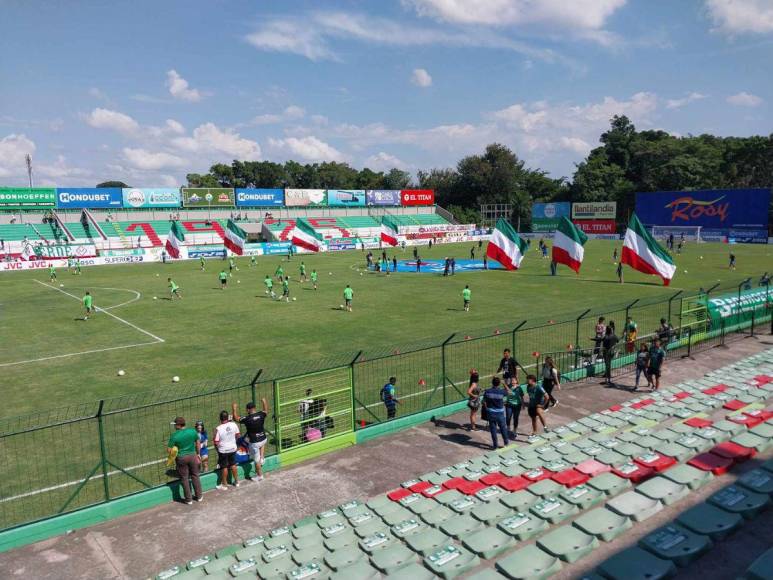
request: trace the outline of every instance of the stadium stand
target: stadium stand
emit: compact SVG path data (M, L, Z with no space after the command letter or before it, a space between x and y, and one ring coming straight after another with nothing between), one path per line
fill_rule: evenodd
M669 523L647 532L637 543L603 560L587 578L627 579L668 577L695 561L733 531L769 507L773 493L773 458L745 470L743 463L773 449L773 350L767 350L695 379L643 395L543 433L525 444L489 452L401 483L400 487L362 502L354 500L158 573L156 579L255 577L266 578L457 578L546 578L585 557L671 505L677 505L727 471L741 473L731 484L719 489ZM748 568L745 579L771 578L773 551L767 550Z
M390 216L398 226L411 226L434 225L442 225L450 223L438 214L417 214L415 215L392 215Z

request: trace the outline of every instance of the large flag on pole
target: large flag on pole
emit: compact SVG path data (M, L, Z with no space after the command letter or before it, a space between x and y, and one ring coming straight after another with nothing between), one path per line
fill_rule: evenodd
M299 218L292 233L292 243L297 246L312 252L319 252L325 245L322 236L316 233L313 228L304 221Z
M393 246L397 246L398 242L398 226L389 218L385 216L382 220L380 237L381 241Z
M497 223L493 234L487 246L486 255L490 258L500 263L508 270L515 270L519 268L525 253L528 247L526 241L521 238L510 224L505 219L500 218Z
M180 249L183 244L185 238L178 221L174 221L168 234L165 248L167 252L172 258L177 259L180 257Z
M676 267L671 257L655 240L642 224L634 212L631 216L626 233L622 251L621 262L628 265L637 271L662 277L664 286L668 286L676 271Z
M564 264L573 270L578 274L584 257L584 245L588 239L584 232L581 230L564 215L560 221L554 236L552 251L552 261L555 263Z
M226 248L236 255L243 255L247 236L245 231L240 228L232 219L229 219L225 231L225 235L224 244Z

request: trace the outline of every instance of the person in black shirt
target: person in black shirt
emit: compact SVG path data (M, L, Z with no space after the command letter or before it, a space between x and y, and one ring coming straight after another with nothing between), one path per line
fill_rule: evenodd
M603 355L605 366L605 383L611 386L613 383L611 378L612 362L615 355L616 346L619 340L614 331L614 323L612 321L609 326L607 326L604 338L602 342Z
M511 353L510 349L505 349L503 352L503 357L496 372L502 372L504 381L508 388L514 383L518 385L517 366L517 361L511 357Z
M244 437L248 445L248 450L250 458L254 461L256 469L258 482L263 480L263 471L262 466L264 461L267 438L264 425L268 414L268 405L267 401L264 397L262 400L262 410L257 412L255 402L247 402L246 409L247 415L243 417L239 417L237 405L234 401L232 404L232 413L234 421L245 426L246 432Z

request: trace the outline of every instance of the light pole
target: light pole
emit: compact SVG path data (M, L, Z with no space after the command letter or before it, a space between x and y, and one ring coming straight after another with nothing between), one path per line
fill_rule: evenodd
M27 168L29 184L30 191L33 187L33 177L32 158L29 153L25 155L25 160Z

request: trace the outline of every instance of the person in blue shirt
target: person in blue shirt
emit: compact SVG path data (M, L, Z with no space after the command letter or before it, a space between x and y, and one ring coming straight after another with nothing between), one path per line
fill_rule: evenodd
M397 398L395 385L397 380L396 377L390 377L388 383L382 387L380 394L381 399L385 406L387 413L387 419L390 420L395 418L396 412L396 407L400 402Z
M200 446L199 451L199 457L201 461L201 472L208 472L208 435L205 428L204 423L201 419L195 422L195 429L199 437Z
M505 411L505 402L508 394L505 388L501 387L501 380L497 377L492 378L492 386L484 391L483 399L486 410L492 442L493 449L498 449L497 433L498 428L503 440L503 447L509 445Z

